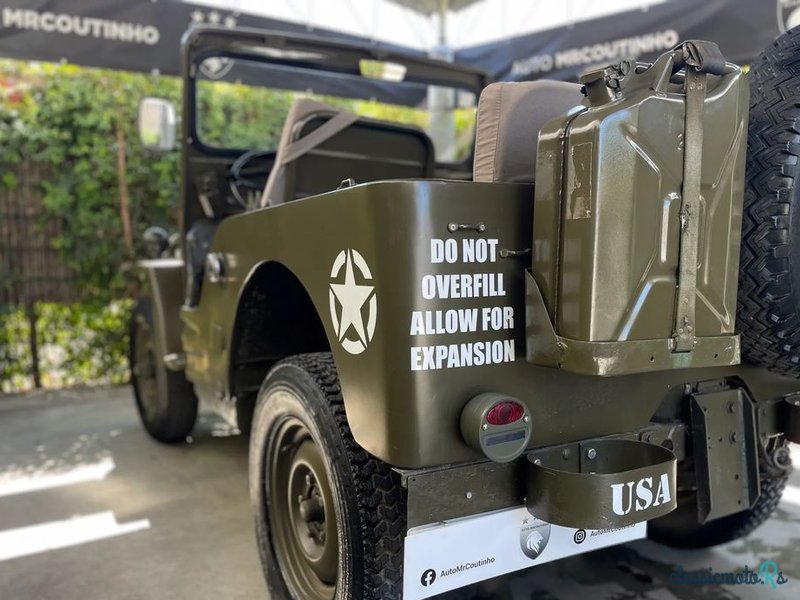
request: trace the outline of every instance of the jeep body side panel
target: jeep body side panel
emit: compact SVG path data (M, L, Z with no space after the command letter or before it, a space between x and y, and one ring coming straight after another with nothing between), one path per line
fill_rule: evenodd
M205 279L199 307L182 310L188 376L199 390L217 390L220 397L229 394L231 343L239 299L248 280L262 264L273 261L283 264L303 283L324 325L338 369L348 417L355 439L367 450L393 466L415 468L478 459L479 455L462 441L458 426L461 410L474 395L499 391L527 404L533 423L531 448L640 429L646 425L664 399L683 396L685 383L729 377L742 379L758 399L771 399L796 389L794 380L770 376L748 366L664 371L616 377L581 376L531 364L525 361L525 272L530 258L533 188L528 185L435 181L391 181L362 185L229 218L220 225L211 248L224 258L225 277L215 284ZM337 257L349 250L356 250L368 267L371 279L353 266L358 284L375 286L376 307L363 304L363 319L375 318L375 327L362 352L352 355L339 339L356 341L356 329L335 331L341 309L330 285L342 281L345 267L336 268ZM481 240L495 247L494 261L473 262L464 254L465 240ZM432 257L430 252L448 239L455 239L455 254ZM466 280L486 293L477 297L464 297ZM456 331L447 333L447 310L456 311ZM493 364L481 364L475 347L485 349ZM513 326L506 320L492 323L493 308L513 320ZM453 275L460 275L460 289L453 281Z

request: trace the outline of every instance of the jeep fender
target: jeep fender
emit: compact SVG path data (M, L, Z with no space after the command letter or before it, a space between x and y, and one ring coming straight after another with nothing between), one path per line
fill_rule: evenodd
M150 296L152 303L156 347L159 358L163 361L165 356L172 354L181 355L182 351L179 311L183 300L183 284L184 262L178 259L154 259L137 262L137 267L144 276L146 286L141 295Z

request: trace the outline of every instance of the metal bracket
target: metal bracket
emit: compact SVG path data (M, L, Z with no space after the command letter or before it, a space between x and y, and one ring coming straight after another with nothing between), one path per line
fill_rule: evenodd
M604 376L621 375L671 369L734 365L740 362L740 340L738 335L706 336L693 339L693 352L675 352L673 338L645 340L599 341L574 340L557 335L551 321L540 290L530 271L526 271L526 359L533 364L558 368L573 373Z
M186 366L186 357L185 353L168 353L163 358L163 362L167 369L176 372L181 372L185 370Z
M702 523L751 508L760 494L759 481L758 450L754 405L742 389L692 395L691 416L698 505L698 520Z
M486 461L477 463L427 470L400 472L407 486L407 524L409 528L519 505L524 502L524 466L522 462L500 463Z
M677 460L673 453L664 447L638 441L613 439L581 440L578 452L570 452L567 447L558 455L552 452L542 458L533 458L530 454L526 482L526 506L532 515L547 522L567 527L600 529L626 526L665 515L677 507L676 488ZM644 498L635 499L634 489L644 491Z
M473 230L479 233L482 233L486 231L486 226L483 222L479 222L475 224L465 224L461 223L451 222L447 224L447 229L450 233L454 233L460 231L471 231Z

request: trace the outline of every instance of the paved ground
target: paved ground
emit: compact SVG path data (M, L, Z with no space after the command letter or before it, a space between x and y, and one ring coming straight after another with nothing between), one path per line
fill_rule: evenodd
M116 600L161 599L224 600L265 598L249 515L246 466L247 440L211 418L202 419L189 446L165 447L150 441L138 425L129 391L123 388L0 399L0 600ZM800 598L800 475L796 474L777 516L749 539L709 551L673 552L646 541L544 565L517 575L496 580L478 590L462 590L447 599L555 600L560 599L681 599ZM790 582L773 591L760 586L723 586L697 587L668 585L667 578L677 564L689 569L740 570L745 564L753 568L766 559L776 560Z

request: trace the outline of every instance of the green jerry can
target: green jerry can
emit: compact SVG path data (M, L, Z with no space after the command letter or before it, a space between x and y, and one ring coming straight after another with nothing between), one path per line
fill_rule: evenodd
M726 62L713 42L687 42L650 64L627 61L583 75L584 104L545 124L539 135L535 189L532 267L527 283L527 358L531 362L585 374L612 375L664 369L737 364L740 360L739 339L734 333L749 95L747 80L739 67Z

